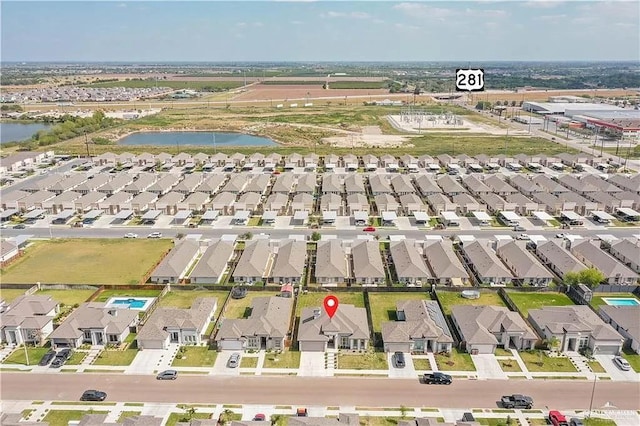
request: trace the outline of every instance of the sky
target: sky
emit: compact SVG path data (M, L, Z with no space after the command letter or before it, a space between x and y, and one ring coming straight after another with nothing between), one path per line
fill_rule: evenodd
M549 0L519 1L432 1L410 2L373 1L179 1L29 1L3 0L0 4L0 58L3 62L64 61L80 62L111 61L137 62L158 61L462 61L561 61L640 60L640 2L636 0L600 1L557 1Z

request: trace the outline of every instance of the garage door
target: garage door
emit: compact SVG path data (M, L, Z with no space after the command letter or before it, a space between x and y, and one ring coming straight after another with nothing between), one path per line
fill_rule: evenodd
M410 348L408 343L386 343L385 342L384 347L385 352L399 352L408 353L410 352Z
M301 351L320 352L324 352L325 348L325 342L299 342L300 350Z
M221 350L242 350L242 342L238 340L223 340L218 342L218 349Z
M620 347L616 345L617 346L598 346L598 354L616 355L619 353Z
M495 345L481 345L477 344L475 345L467 345L467 350L469 353L476 354L493 354L495 349Z
M161 340L154 340L150 339L148 340L143 340L139 342L140 346L145 349L165 349L164 345L162 344L165 343Z

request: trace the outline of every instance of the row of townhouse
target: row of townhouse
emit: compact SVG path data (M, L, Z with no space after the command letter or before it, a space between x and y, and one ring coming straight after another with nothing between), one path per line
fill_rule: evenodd
M531 349L541 340L556 340L560 351L577 351L586 347L601 354L619 354L624 344L636 352L640 351L639 306L616 307L612 306L603 307L598 314L588 306L556 306L528 310L527 322L518 313L501 306L453 305L451 311L451 323L459 338L457 342L437 301L424 300L399 300L396 304L396 320L381 323L381 335L385 352L437 353L450 351L458 342L461 349L473 354L491 354L498 348ZM98 345L120 345L130 333L135 333L139 349L167 349L171 343L184 344L199 344L209 338L203 334L215 317L218 301L216 297L202 297L195 300L190 308L184 309L160 307L154 310L143 326L139 324L136 310L115 307L99 302L82 303L53 330L53 320L59 305L49 296L32 295L17 297L0 316L0 336L5 343L16 344L27 342L42 344L48 339L54 347L78 347L83 344ZM224 319L214 339L219 350L282 350L293 334L293 298L280 296L266 296L252 299L250 316L243 319ZM322 352L331 349L362 352L369 348L371 337L366 308L343 304L331 319L320 306L305 307L301 312L296 336L301 351Z

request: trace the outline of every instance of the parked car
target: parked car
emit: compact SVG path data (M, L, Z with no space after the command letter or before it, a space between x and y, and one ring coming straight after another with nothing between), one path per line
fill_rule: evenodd
M259 413L254 416L253 421L266 421L266 417L265 414Z
M161 372L156 376L157 380L174 380L177 378L178 372L175 370L166 370Z
M406 365L404 355L402 352L395 352L393 355L393 362L396 368L404 368Z
M148 235L148 238L157 239L162 237L162 233L160 232L153 232Z
M57 357L60 357L64 359L65 361L69 359L71 356L73 352L71 349L67 348L66 348L57 353Z
M513 230L519 232L525 231L526 230L523 226L517 225L519 226L514 226Z
M465 422L474 422L476 421L472 413L470 412L465 412L464 414L463 412L462 421Z
M569 424L571 426L584 426L583 420L578 418L571 418Z
M27 227L23 224L18 224L14 226L13 229L24 229Z
M299 417L307 417L308 415L308 410L305 408L298 408L296 411L296 416Z
M427 384L443 384L448 385L452 383L452 376L439 372L435 372L431 374L424 374L423 378L423 382Z
M566 234L562 233L559 233L555 235L556 238L563 239L566 237Z
M240 353L233 353L230 357L228 362L228 366L231 368L236 368L239 366L241 357Z
M137 238L138 236L137 234L133 233L128 233L124 235L124 238Z
M363 229L364 232L375 232L376 230L376 228L371 226L368 226Z
M66 360L63 358L56 356L53 360L51 364L50 363L50 368L59 368L63 366Z
M613 359L613 363L620 369L624 371L628 371L632 370L630 365L626 359L620 356L615 356Z
M45 366L49 365L56 356L56 351L50 350L42 357L39 363L39 366Z
M528 234L522 233L524 234L520 234L517 238L519 240L530 240L530 236Z
M501 401L503 408L510 409L518 408L531 409L533 405L533 399L528 396L517 394L513 394L515 395L502 396Z
M107 395L106 393L101 391L95 390L86 390L82 395L80 399L82 401L103 401L106 399Z
M549 422L554 426L569 426L565 416L558 411L554 410L553 410L549 412L548 417Z

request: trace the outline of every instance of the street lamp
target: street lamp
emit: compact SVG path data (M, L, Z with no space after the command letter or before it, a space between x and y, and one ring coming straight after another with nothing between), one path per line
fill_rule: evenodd
M594 377L592 390L590 402L588 418L591 418L592 414L593 401L594 399L596 385L597 379L597 375L594 371ZM592 356L596 357L595 356L599 350L599 347L595 346L593 352Z

